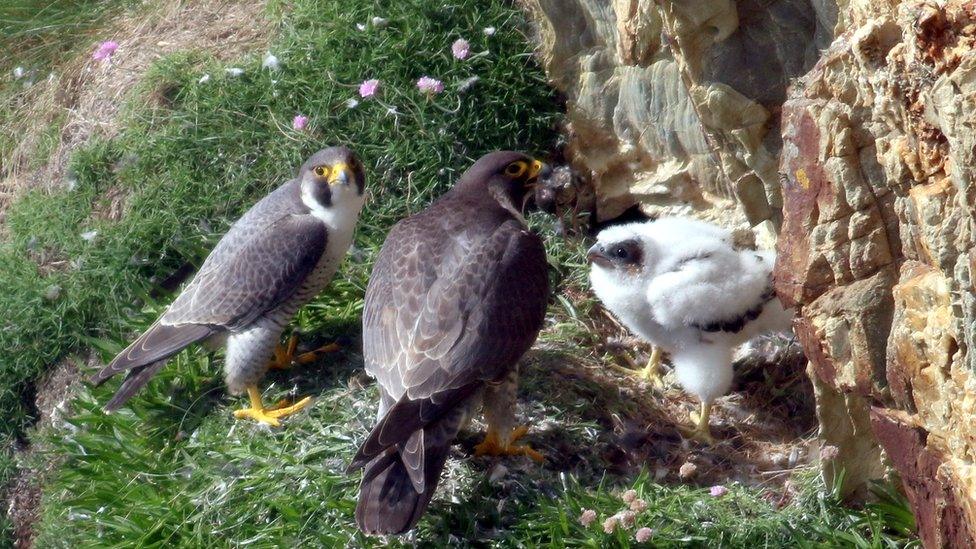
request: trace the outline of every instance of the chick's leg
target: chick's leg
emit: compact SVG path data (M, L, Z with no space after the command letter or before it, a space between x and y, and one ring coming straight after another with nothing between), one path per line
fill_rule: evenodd
M710 432L709 419L712 407L712 401L702 401L698 412L692 411L689 416L694 424L692 428L682 428L682 430L687 437L707 444L714 444L715 440Z
M651 355L646 365L642 368L638 368L633 359L625 353L622 357L631 367L624 367L613 364L612 366L619 371L631 375L648 382L656 388L664 388L663 375L661 371L661 358L662 352L659 347L653 345Z

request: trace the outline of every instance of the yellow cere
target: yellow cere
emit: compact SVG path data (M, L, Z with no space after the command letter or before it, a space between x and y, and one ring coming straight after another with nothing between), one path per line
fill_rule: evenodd
M340 162L333 165L330 176L328 180L330 185L336 183L341 175L342 175L344 172L351 181L351 171L348 165L344 163Z
M542 170L543 166L542 162L538 160L533 160L531 168L529 175L530 178L536 177L540 172Z

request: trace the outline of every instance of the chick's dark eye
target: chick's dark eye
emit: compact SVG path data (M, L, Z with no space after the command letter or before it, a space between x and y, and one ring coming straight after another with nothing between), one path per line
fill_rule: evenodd
M614 249L612 253L616 258L621 259L627 259L629 256L629 252L625 247L619 246Z

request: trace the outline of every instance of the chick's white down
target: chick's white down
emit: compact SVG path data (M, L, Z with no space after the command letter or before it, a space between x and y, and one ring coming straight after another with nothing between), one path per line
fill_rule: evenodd
M614 226L601 231L595 247L610 255L622 245L637 249L638 259L594 261L590 275L593 290L606 307L630 330L670 354L677 379L684 389L709 403L729 390L732 379L732 359L735 348L762 333L789 331L793 313L770 294L771 273L775 257L773 252L733 249L731 232L717 226L688 218L666 217L654 221ZM722 322L725 329L714 329Z

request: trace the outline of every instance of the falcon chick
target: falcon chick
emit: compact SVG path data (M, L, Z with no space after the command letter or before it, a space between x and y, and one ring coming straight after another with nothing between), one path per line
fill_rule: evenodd
M424 512L434 492L455 436L481 405L488 427L485 440L476 447L476 455L527 455L540 461L542 456L527 446L514 444L528 429L516 426L514 417L517 363L531 346L543 325L549 291L546 255L541 239L529 230L520 211L530 199L537 180L550 172L544 164L520 153L504 151L483 156L463 174L454 187L427 209L398 223L390 232L377 258L366 292L363 320L364 367L379 383L381 398L376 424L354 458L349 470L365 468L356 511L357 526L367 534L398 534L411 530Z
M280 335L297 310L318 294L329 282L352 243L355 227L365 199L363 167L355 154L346 147L333 147L318 151L301 166L297 178L288 181L258 202L234 223L207 258L198 272L156 322L91 379L97 385L122 372L128 372L120 388L105 406L106 412L119 408L163 366L168 358L195 342L226 344L225 381L232 395L247 390L252 407L234 412L237 418L251 418L277 427L280 418L298 411L310 403L310 397L290 406L264 408L257 384L272 364L288 367L296 343L293 338L285 352L280 345Z
M654 221L613 226L599 232L596 244L588 250L587 257L591 264L590 277L593 290L606 307L631 330L670 354L677 379L686 390L698 396L701 406L692 436L711 442L708 420L713 401L729 390L733 375L732 362L734 348L763 333L789 330L793 315L775 297L771 283L775 253L734 249L730 232L710 224L686 218L666 217Z

